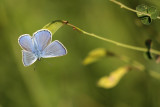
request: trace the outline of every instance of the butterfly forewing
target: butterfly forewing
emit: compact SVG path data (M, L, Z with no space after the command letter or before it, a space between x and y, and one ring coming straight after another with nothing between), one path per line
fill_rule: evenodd
M66 49L63 45L62 43L61 43L57 40L56 40L50 44L46 47L42 53L42 57L44 58L55 57L62 56L66 54L67 54L67 50Z
M33 38L36 46L37 46L37 49L42 52L48 45L50 43L52 38L51 37L51 32L47 30L40 30L35 33Z
M32 52L34 51L34 45L30 35L29 34L25 34L21 36L20 36L18 41L20 45L22 48L23 49L27 51Z
M22 50L22 54L23 58L22 61L24 65L24 66L28 66L34 63L37 59L37 57L35 56L36 55L31 52L27 52L29 51Z

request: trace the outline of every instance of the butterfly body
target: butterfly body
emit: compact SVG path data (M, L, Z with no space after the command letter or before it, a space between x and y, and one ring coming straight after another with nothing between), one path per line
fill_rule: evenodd
M35 33L34 34L32 37L30 35L26 34L25 34L21 36L20 36L18 40L19 44L23 50L22 51L22 61L24 65L24 66L28 66L34 63L38 58L39 61L42 57L43 58L58 57L67 54L67 50L66 49L63 45L62 43L61 43L57 40L56 40L51 43L52 37L52 35L50 31L48 30L40 30Z
M42 55L42 52L39 50L38 49L36 46L33 52L37 58L37 59L41 60L40 59Z

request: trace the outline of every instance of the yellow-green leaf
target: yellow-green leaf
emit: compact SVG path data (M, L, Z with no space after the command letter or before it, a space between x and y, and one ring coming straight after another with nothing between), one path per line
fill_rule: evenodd
M47 29L52 32L52 36L60 27L62 27L64 24L62 20L55 20L57 21L53 21L44 26L42 29Z
M111 72L109 76L105 76L101 78L100 79L98 82L98 86L104 88L108 88L106 89L111 88L112 88L116 86L124 75L130 70L130 67L128 66L125 66L121 67L112 72Z
M149 71L149 74L154 78L160 80L160 73L153 71Z
M91 64L91 63L95 62L101 58L102 58L108 55L113 56L114 54L110 52L109 52L102 48L97 48L99 49L92 50L84 60L83 63L85 65Z

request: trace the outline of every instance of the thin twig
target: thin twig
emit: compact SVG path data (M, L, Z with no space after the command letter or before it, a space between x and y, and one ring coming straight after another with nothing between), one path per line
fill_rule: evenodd
M110 43L120 46L126 48L134 50L143 52L147 52L147 49L146 48L138 47L130 45L125 44L115 41L111 40L107 38L102 37L92 33L89 33L81 29L76 26L73 25L69 23L64 23L67 25L73 28L73 29L78 31L82 33L96 38ZM150 52L154 54L160 55L160 51L154 50L155 49L151 49ZM66 21L62 21L63 23Z

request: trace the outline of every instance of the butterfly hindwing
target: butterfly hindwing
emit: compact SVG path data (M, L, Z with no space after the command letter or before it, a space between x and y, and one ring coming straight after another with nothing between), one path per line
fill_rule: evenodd
M24 66L28 66L34 63L37 59L38 58L34 55L36 54L32 54L34 53L28 51L22 50L22 57L23 55L22 61L24 65Z
M67 50L66 49L63 45L62 43L61 43L57 40L54 41L46 47L42 53L42 57L44 58L55 57L62 56L67 54Z

